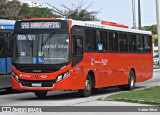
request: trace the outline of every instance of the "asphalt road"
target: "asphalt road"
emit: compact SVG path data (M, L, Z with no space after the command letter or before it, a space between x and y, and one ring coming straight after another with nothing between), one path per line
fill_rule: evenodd
M145 87L143 88L155 86L160 86L160 69L154 69L153 78L145 82L140 83L136 84L137 89L139 86L140 88Z
M121 102L117 102L101 101L97 100L97 99L106 97L113 94L119 92L123 92L116 87L111 88L101 89L100 91L96 92L93 93L91 97L86 98L78 97L80 96L76 93L78 92L71 92L57 91L49 92L46 99L37 99L34 93L29 92L23 93L6 94L5 92L1 91L0 94L0 106L143 106L143 104L133 104ZM137 83L136 85L136 89L144 88L154 86L160 86L160 71L159 69L155 69L157 70L154 70L154 75L152 79L148 81L141 83Z

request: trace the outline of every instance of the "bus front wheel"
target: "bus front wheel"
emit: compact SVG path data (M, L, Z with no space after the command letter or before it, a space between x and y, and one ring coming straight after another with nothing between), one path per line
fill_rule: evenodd
M119 86L120 89L125 90L133 90L135 86L135 73L132 71L130 71L128 79L128 84L126 85Z
M34 92L37 98L42 99L46 97L47 93L47 91L36 91L38 92Z
M91 95L92 89L92 81L90 75L88 75L85 82L85 88L81 90L79 90L79 92L80 96L85 97L89 97Z

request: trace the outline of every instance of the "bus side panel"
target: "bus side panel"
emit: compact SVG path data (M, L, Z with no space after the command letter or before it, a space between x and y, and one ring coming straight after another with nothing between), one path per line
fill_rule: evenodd
M129 74L132 68L135 72L135 76L136 78L134 79L138 80L142 78L143 68L143 63L142 56L138 54L128 54L128 57L127 55L125 59L127 60L127 68L129 68L129 70L127 78L128 80ZM128 82L127 83L128 85Z
M93 69L88 65L90 61L88 60L87 59L85 55L85 53L82 60L82 61L73 67L71 71L73 79L72 78L74 88L77 89L84 89L85 87L85 81L87 77L89 71Z
M132 69L134 69L136 78L136 82L142 82L147 80L151 78L152 77L153 69L152 54L127 54L129 56L126 56L126 54L120 54L119 55L117 59L119 59L119 63L116 64L119 64L119 69L123 68L124 66L125 70L128 73L120 74L120 72L118 76L122 76L120 77L124 78L122 75L126 76L125 77L125 81L124 83L123 80L119 80L121 81L121 84L125 84L128 83L128 79L129 73L131 70Z
M152 78L153 74L153 60L152 62L153 59L152 54L142 54L141 57L141 61L143 62L140 62L141 66L140 70L141 68L141 71L138 71L137 76L138 80L137 78L136 82L143 82Z
M0 74L6 74L6 59L4 58L0 58Z
M112 68L114 69L113 74L115 78L115 82L114 85L116 86L126 84L128 83L128 77L130 70L129 66L128 65L129 61L130 60L126 59L126 54L109 54L109 58L110 57L112 58L109 60L111 64L110 63L111 68ZM112 55L113 56L115 57L113 61Z
M0 75L0 89L5 88L10 88L11 86L11 75Z
M84 69L88 71L89 73L89 71L93 71L95 79L95 88L100 88L109 86L113 86L116 85L117 79L116 80L117 76L115 75L113 75L113 70L114 70L116 69L111 69L111 64L110 66L109 60L112 60L111 57L107 56L109 55L105 53L85 53L84 55L83 66L84 64ZM113 58L115 58L114 55ZM87 74L86 75L87 77Z
M78 72L78 71L73 73L73 84L74 84L74 87L75 89L84 89L85 88L85 80L86 80L87 74L89 72L81 71L81 72ZM82 66L79 66L79 67L82 67ZM78 66L78 65L77 65Z
M144 76L145 79L143 80L148 80L152 78L153 76L153 54L146 54L145 57L146 57L144 62L145 66L144 64L145 68L146 72L147 71Z
M128 71L128 75L129 77L129 73L131 69L134 69L135 70L136 82L142 82L147 80L151 78L152 77L153 69L152 71L153 67L152 61L151 57L152 58L151 54L128 54L128 56L124 59L127 60L126 68L130 68Z
M84 53L83 63L82 61L84 68L84 69L87 73L86 72L86 76L84 76L85 78L86 79L88 72L92 71L94 74L93 78L94 76L95 78L95 87L98 88L100 84L99 85L100 79L99 80L100 77L98 72L99 70L98 66L99 68L100 64L98 63L99 59L97 59L97 54L93 53L86 53L88 52ZM101 77L103 77L102 75Z
M8 57L7 60L7 72L10 73L12 72L12 64L11 57Z
M128 82L128 74L130 70L127 67L122 70L122 68L118 66L123 64L120 63L120 59L116 58L118 57L118 54L99 53L98 53L85 53L84 56L84 60L82 61L84 68L84 70L88 70L87 71L84 76L82 74L81 77L82 80L79 80L83 83L85 83L85 81L87 74L89 71L93 71L95 79L95 88L100 88L104 87L115 86L123 84L127 84ZM79 67L81 67L80 65ZM121 64L118 64L119 63ZM77 66L78 68L78 65ZM78 76L78 73L77 74Z
M85 53L83 62L84 64L84 69L93 71L95 75L95 87L98 88L104 87L121 85L128 84L129 72L130 74L131 69L134 69L136 78L136 82L142 82L147 80L151 78L152 76L153 71L152 68L153 68L152 63L150 60L152 60L151 54L123 54L105 53ZM103 61L103 60L107 60L107 64L105 65ZM129 56L126 56L127 55Z

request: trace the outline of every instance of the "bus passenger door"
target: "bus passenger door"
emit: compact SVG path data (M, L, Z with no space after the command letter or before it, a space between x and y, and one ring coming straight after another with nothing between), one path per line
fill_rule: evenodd
M6 61L5 48L5 40L4 42L5 38L4 40L5 36L4 34L0 34L0 74L2 75L6 74L7 70L6 72Z
M10 36L10 33L8 33L6 35L5 43L6 43L5 45L6 45L6 60L7 60L7 63L6 63L7 65L6 66L7 66L7 74L11 74L12 71L12 60L11 60L11 57L12 57L12 48L11 47L13 46L11 44L12 44L12 38L13 38L13 36ZM10 36L10 37L9 36Z
M0 88L7 88L11 87L11 75L10 77L11 69L11 54L9 58L7 52L8 51L7 48L8 38L6 34L7 33L0 33Z
M75 36L74 34L73 39L73 45L72 49L73 51L72 55L73 61L73 66L77 64L82 60L83 56L83 37L79 36Z
M72 37L73 41L72 39L72 64L73 68L75 65L74 72L74 78L75 76L74 80L73 85L76 89L83 86L82 82L84 77L82 76L84 76L83 73L83 64L80 64L83 58L83 38L82 36L74 35Z

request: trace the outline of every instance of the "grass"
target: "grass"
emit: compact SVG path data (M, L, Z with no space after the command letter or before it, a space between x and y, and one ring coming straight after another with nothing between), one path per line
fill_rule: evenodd
M105 100L116 101L130 102L137 103L147 104L156 105L160 106L160 87L154 87L150 88L141 90L135 90L121 93L110 96L106 98L105 99Z

